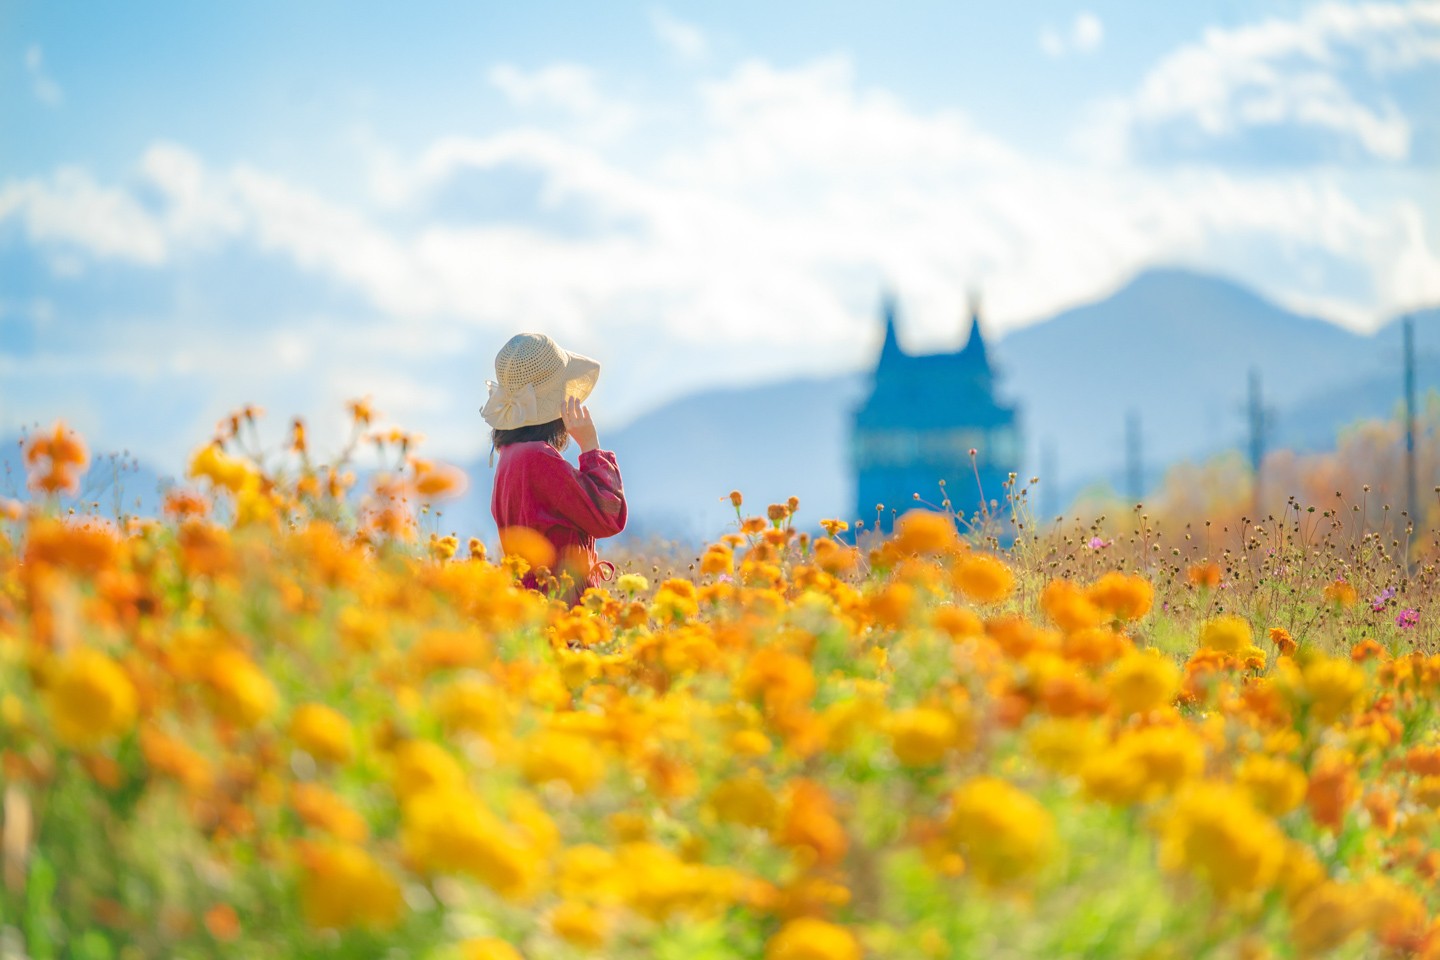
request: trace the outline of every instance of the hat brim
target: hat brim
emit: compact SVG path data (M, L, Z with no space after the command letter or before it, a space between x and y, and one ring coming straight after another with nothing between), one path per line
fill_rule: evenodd
M560 348L566 359L565 366L556 374L544 382L534 385L535 401L535 415L523 418L520 422L497 422L483 409L482 414L490 425L499 429L514 429L548 423L561 419L565 403L571 397L583 402L592 392L598 380L601 365L596 361L582 355L571 353Z
M600 371L600 364L593 359L567 351L568 361L564 371L565 388L563 396L567 399L572 397L583 402L595 388Z

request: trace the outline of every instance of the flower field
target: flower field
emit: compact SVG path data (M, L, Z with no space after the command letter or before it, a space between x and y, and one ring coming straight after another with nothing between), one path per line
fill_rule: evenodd
M851 960L882 958L1439 956L1440 656L1429 655L1433 569L1363 529L1350 510L1301 508L1207 541L1198 530L1171 535L1138 510L1132 523L1033 531L1016 492L1019 536L1005 546L943 512L908 512L885 539L833 520L805 522L793 500L750 517L738 493L735 532L693 556L615 556L622 575L572 608L517 586L520 574L551 562L534 538L508 536L509 557L426 532L431 502L461 482L448 468L415 457L412 437L368 433L371 412L357 404L353 442L336 465L314 464L298 422L283 455L267 458L244 444L244 415L190 463L191 487L171 489L161 519L107 518L58 506L89 460L83 442L60 427L29 439L31 500L7 503L0 552L0 744L3 748L3 947L6 958L436 958L440 960L613 957ZM388 457L364 498L349 498L346 459L362 435Z

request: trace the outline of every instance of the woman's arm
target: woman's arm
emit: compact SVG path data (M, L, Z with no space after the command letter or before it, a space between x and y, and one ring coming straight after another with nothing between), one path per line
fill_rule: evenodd
M620 473L613 453L599 450L597 433L588 410L572 398L567 400L562 414L567 430L581 448L578 472L557 454L545 457L545 498L551 510L593 537L600 538L614 536L624 529L629 514Z

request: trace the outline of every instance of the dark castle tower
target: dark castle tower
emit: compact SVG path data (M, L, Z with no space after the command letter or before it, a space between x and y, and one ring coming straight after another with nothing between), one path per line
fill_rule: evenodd
M885 335L870 395L855 416L851 451L857 479L857 515L869 521L877 504L883 504L882 526L889 529L892 509L901 514L915 506L914 493L937 506L947 494L956 512L968 517L980 509L982 497L999 500L1009 473L1017 471L1021 449L1014 407L1001 404L995 399L993 376L978 321L978 310L972 310L968 341L960 352L919 356L906 355L898 343L894 300L887 297L883 305ZM980 482L978 486L969 450L975 449ZM941 479L947 483L943 494L939 486Z

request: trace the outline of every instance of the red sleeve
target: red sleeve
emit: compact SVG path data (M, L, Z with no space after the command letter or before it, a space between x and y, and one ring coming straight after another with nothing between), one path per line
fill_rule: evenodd
M628 514L620 473L614 454L608 451L595 450L580 454L578 472L556 454L554 461L556 466L549 506L552 511L596 539L616 535L624 529Z

